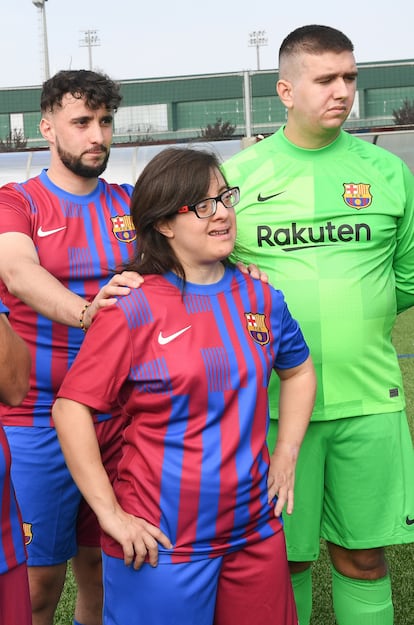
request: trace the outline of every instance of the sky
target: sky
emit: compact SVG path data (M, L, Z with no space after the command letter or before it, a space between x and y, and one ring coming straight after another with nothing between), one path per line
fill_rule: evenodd
M92 68L104 72L114 79L120 80L257 70L257 48L249 45L249 34L263 30L267 44L259 47L259 69L276 69L278 49L284 37L295 28L310 23L326 24L342 30L354 42L356 62L364 62L414 59L413 27L414 19L414 3L410 0L347 0L343 4L326 0L299 0L295 1L261 0L151 0L45 0L45 9L50 75L62 69L90 68L89 48L84 44L86 31L96 31L98 45L91 47ZM0 42L0 88L40 85L45 78L45 57L43 51L42 11L29 0L0 0L1 31Z

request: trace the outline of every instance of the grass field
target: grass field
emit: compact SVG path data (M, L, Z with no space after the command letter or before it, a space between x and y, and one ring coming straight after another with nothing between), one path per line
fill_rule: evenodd
M414 625L414 544L390 547L387 551L393 587L393 594L395 609L395 625ZM403 374L407 403L407 413L412 435L414 440L414 309L399 316L394 333L394 344L400 357L400 363ZM313 571L314 593L313 615L311 625L336 625L331 605L330 570L325 548L322 543L321 550L321 557L314 567ZM72 625L75 587L71 573L69 568L64 591L54 620L55 625Z

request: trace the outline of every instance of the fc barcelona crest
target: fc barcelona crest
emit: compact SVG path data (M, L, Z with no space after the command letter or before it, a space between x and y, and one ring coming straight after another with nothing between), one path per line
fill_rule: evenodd
M31 523L23 522L23 529L25 544L26 546L30 544L33 541L32 525Z
M115 217L111 217L112 225L112 229L113 233L117 239L121 242L131 243L136 240L136 232L134 226L133 221L130 215L120 215Z
M269 335L269 331L266 325L265 316L264 314L256 313L252 313L250 312L245 314L247 330L254 341L261 345L266 345L270 339Z
M360 183L344 183L344 192L342 197L347 205L358 210L367 207L371 204L372 200L372 196L370 192L370 184Z

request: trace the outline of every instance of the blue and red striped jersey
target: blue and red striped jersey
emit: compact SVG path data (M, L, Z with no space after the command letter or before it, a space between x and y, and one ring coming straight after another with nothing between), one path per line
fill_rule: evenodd
M221 282L209 285L187 284L183 295L179 278L170 273L165 276L146 276L143 286L96 315L79 353L58 394L89 406L95 411L110 411L114 405L121 406L129 421L125 429L123 450L114 487L118 499L125 510L160 527L175 545L171 554L160 546L160 559L182 560L221 554L267 537L280 530L281 525L267 501L267 479L269 456L266 440L268 425L268 382L273 368L287 369L299 365L308 357L309 351L298 325L292 318L280 291L228 267ZM111 555L122 557L121 547L106 535L103 539L103 549Z
M132 186L108 184L102 178L93 192L86 196L71 195L51 183L45 169L40 175L20 184L12 183L0 188L0 233L13 232L23 233L32 239L36 247L41 265L69 289L84 298L91 300L117 269L135 253L135 232L129 210L129 202ZM4 284L0 282L0 296L10 311L9 320L13 328L28 344L32 358L31 390L20 407L15 408L1 407L0 418L7 425L52 426L51 409L55 395L83 340L83 331L79 328L68 327L42 316L8 292Z

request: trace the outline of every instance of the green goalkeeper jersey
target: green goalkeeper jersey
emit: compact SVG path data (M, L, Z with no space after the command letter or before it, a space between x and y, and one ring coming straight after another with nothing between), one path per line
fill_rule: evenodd
M414 305L414 178L406 165L395 155L342 131L331 145L315 150L302 149L290 143L281 129L272 136L244 150L223 164L223 171L230 185L240 187L241 199L236 207L238 232L234 258L253 263L268 274L272 284L283 291L292 314L299 322L310 347L318 378L318 390L312 420L325 420L402 410L404 404L401 372L391 336L397 312ZM278 379L275 374L269 393L271 416L277 419Z

